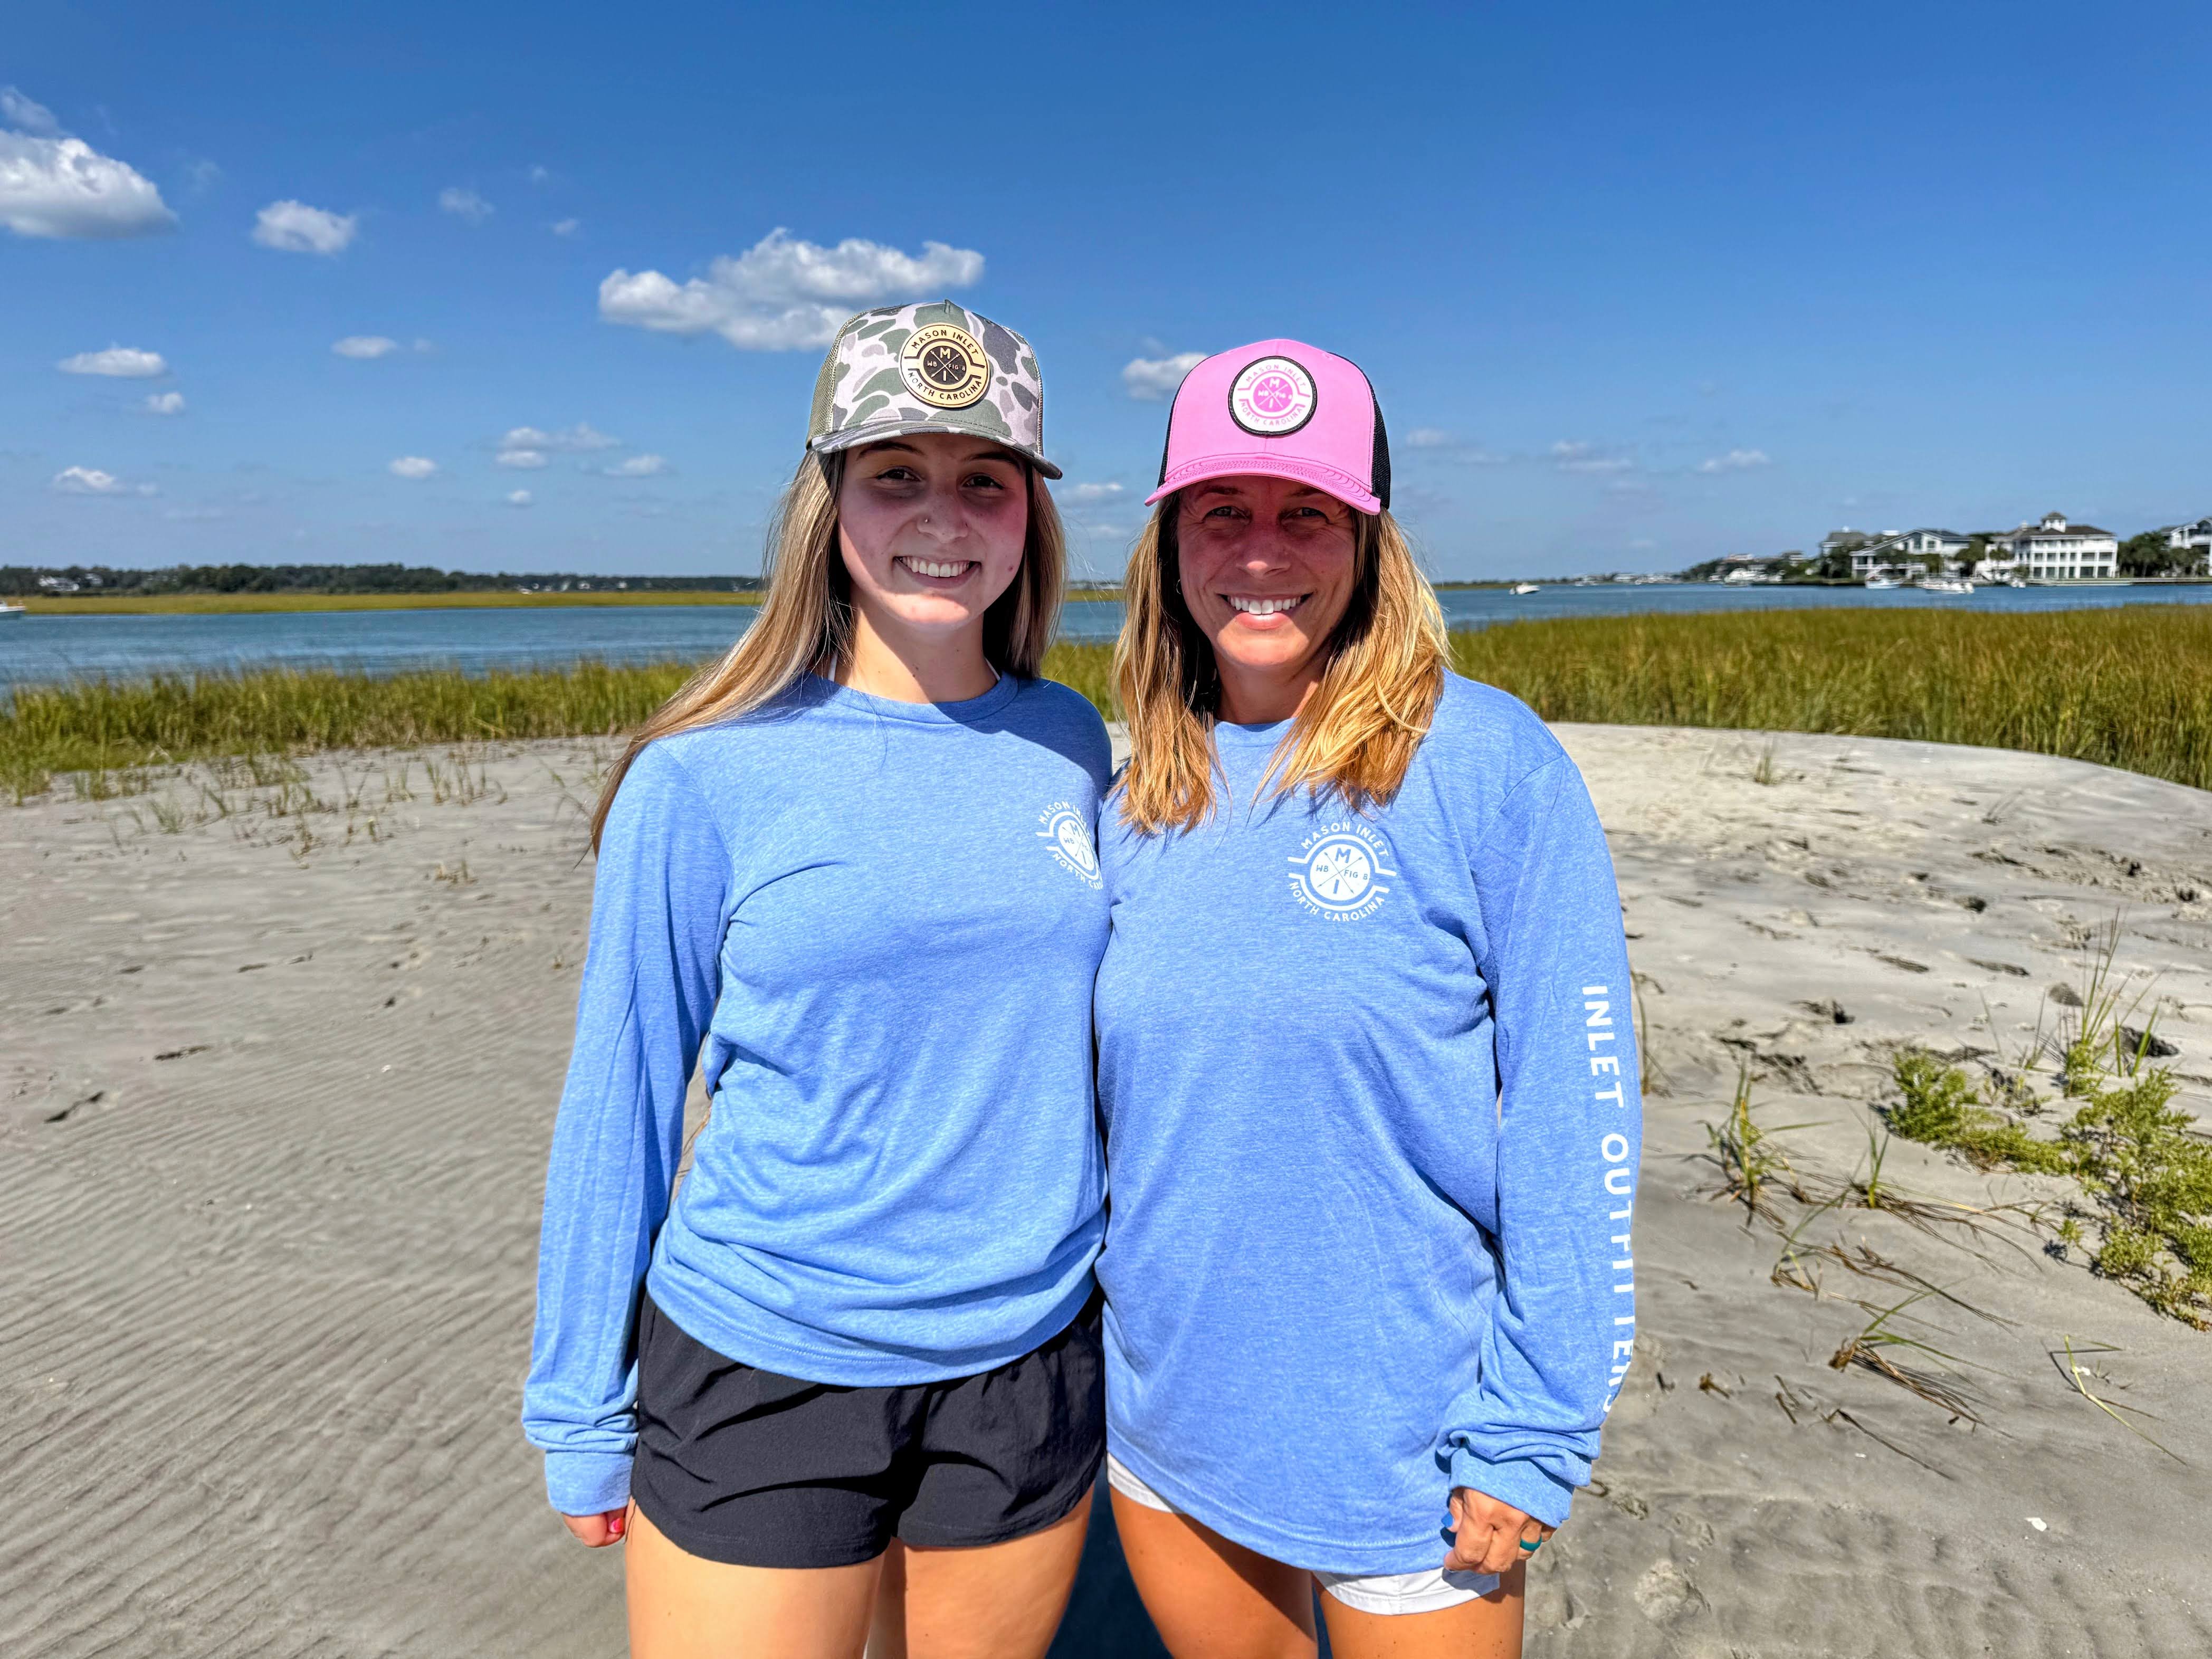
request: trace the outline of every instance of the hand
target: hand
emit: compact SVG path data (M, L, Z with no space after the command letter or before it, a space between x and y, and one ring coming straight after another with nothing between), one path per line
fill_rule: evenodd
M1556 1528L1540 1522L1519 1510L1474 1489L1461 1487L1453 1490L1449 1503L1455 1534L1453 1547L1443 1563L1443 1571L1502 1574L1535 1553L1522 1547L1522 1540L1539 1544L1553 1536Z
M588 1547L599 1548L623 1540L627 1529L627 1507L599 1513L578 1516L562 1515L562 1519L574 1535Z

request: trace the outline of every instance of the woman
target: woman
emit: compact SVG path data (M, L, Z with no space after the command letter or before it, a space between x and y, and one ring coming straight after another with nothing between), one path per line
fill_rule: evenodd
M1092 1262L1103 1228L1088 1002L1107 924L1092 835L1110 750L1096 710L1038 674L1063 587L1063 536L1044 484L1041 376L1026 340L949 303L866 312L840 331L817 382L807 450L772 536L769 592L753 629L645 724L609 781L593 830L600 859L574 1048L551 1148L525 1428L544 1453L550 1498L586 1545L625 1540L632 1652L845 1659L878 1656L1041 1655L1072 1583L1103 1440ZM672 1208L689 1083L702 1043L709 1115Z
M1355 365L1293 340L1266 340L1194 368L1174 400L1155 515L1132 557L1116 673L1134 750L1101 835L1113 927L1095 999L1113 1210L1098 1275L1108 1297L1109 1474L1120 1533L1140 1592L1177 1659L1265 1659L1314 1653L1316 1584L1338 1656L1518 1654L1525 1561L1565 1519L1632 1349L1628 1230L1640 1133L1625 945L1607 846L1575 766L1527 707L1449 672L1439 610L1390 514L1388 439L1370 386Z

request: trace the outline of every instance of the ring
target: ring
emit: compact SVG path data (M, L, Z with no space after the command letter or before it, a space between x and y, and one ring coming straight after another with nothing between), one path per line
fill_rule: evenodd
M1519 1548L1522 1551L1532 1554L1541 1547L1543 1540L1540 1539L1533 1542L1524 1539L1517 1540Z

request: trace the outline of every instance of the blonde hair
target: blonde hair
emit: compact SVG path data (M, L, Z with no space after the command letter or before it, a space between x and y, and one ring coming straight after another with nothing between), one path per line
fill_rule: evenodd
M1301 787L1340 796L1352 811L1389 801L1400 788L1443 689L1449 647L1440 608L1401 530L1388 511L1372 515L1354 511L1354 581L1352 599L1326 647L1328 665L1272 757L1260 788L1279 795ZM1178 495L1162 501L1135 545L1124 581L1125 622L1114 654L1116 690L1133 750L1121 783L1122 820L1146 833L1197 827L1213 811L1215 767L1212 728L1218 716L1219 682L1212 646L1188 611L1179 582Z
M765 596L752 626L718 659L707 665L634 732L609 775L592 818L590 840L595 852L622 781L642 750L656 739L741 717L769 704L810 672L834 678L849 663L852 643L850 582L838 544L837 498L847 452L803 459L769 527ZM1052 499L1033 467L1024 461L1030 512L1022 564L1013 584L988 608L984 621L983 653L994 668L1020 678L1036 678L1056 624L1066 574L1064 531Z

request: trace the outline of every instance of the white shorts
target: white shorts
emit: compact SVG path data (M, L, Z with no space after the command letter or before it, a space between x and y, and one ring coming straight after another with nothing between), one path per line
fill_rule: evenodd
M1499 1582L1497 1575L1437 1570L1393 1575L1357 1575L1316 1571L1312 1575L1322 1590L1346 1605L1363 1613L1387 1615L1431 1612L1460 1605L1495 1592ZM1106 1459L1107 1477L1113 1490L1133 1502L1162 1512L1176 1513L1174 1508L1110 1453Z

